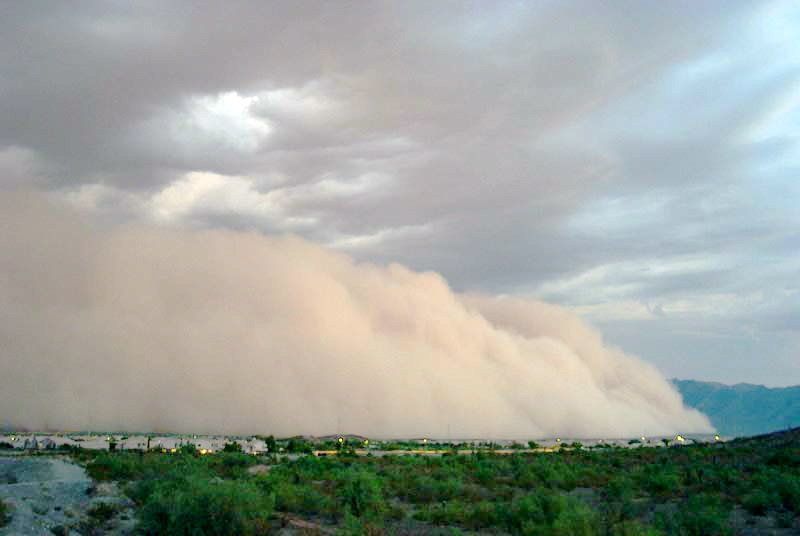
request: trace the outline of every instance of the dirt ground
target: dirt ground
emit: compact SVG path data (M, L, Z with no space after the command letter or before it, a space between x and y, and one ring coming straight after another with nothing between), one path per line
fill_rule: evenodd
M11 521L0 530L1 535L103 534L107 533L122 534L130 533L133 526L131 505L113 485L95 486L82 467L62 458L46 456L0 456L0 497L10 508ZM97 507L105 502L109 507Z

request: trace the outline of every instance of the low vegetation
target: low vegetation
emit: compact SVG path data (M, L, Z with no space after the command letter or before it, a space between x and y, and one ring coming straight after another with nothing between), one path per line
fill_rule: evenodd
M10 519L9 510L8 505L0 498L0 528L6 525Z
M356 456L347 448L332 456L301 455L295 459L246 455L233 449L205 457L189 447L173 455L157 452L75 452L95 480L120 480L137 507L139 528L146 534L265 534L286 526L336 530L343 534L415 533L420 534L489 533L628 536L667 534L696 535L722 535L780 528L800 529L800 431L777 436L726 443L681 446L585 449L576 444L552 453L515 452L503 455L484 450L470 454L366 456Z

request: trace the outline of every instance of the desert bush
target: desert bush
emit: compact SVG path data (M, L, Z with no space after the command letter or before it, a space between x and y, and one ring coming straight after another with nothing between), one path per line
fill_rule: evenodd
M266 531L269 516L273 510L274 497L263 495L253 483L238 481L214 480L192 477L185 480L180 487L175 487L174 483L169 481L157 486L139 511L139 530L145 534L228 535L245 535L258 534Z
M361 468L351 468L341 474L336 491L337 498L345 508L353 515L357 517L365 516L371 518L377 518L385 508L380 481L370 472Z
M789 474L782 474L777 480L776 487L784 507L790 511L796 514L800 513L800 476Z
M704 493L690 497L686 502L680 504L676 512L672 514L660 513L656 516L656 527L668 534L678 534L690 536L726 536L732 533L729 523L730 507L724 503L719 495Z
M86 514L98 524L102 524L110 520L118 512L119 508L118 506L112 503L104 502L99 502L91 507Z
M275 499L275 508L280 511L302 514L324 514L335 513L336 509L331 498L312 486L305 484L295 484L279 481L271 489Z
M668 497L674 495L679 492L681 485L681 477L675 468L671 466L659 465L651 465L646 467L640 476L640 484L649 492L659 497Z
M765 515L770 508L780 503L780 498L774 494L762 489L757 489L745 495L742 499L742 505L750 514L761 516Z
M612 536L660 536L661 534L657 529L644 525L638 521L630 520L615 525L606 533Z
M201 458L201 463L204 463L213 472L218 476L225 478L239 478L246 474L246 469L258 462L257 458L251 455L247 455L240 452L223 452L213 456Z
M9 508L7 504L0 498L0 528L6 525L10 519Z
M97 455L88 463L86 468L89 475L96 480L129 480L140 476L144 470L144 465L137 455L122 453L103 452Z

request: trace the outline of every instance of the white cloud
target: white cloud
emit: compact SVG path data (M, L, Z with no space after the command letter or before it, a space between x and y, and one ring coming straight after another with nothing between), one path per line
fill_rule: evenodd
M257 115L254 110L262 97L255 95L243 95L235 90L216 94L194 96L184 101L179 109L166 109L137 126L132 135L150 152L176 151L185 158L213 158L214 154L222 156L226 153L249 154L257 151L273 131L272 125L264 118Z
M299 217L287 213L285 192L281 188L263 193L257 190L252 179L238 176L226 176L208 172L191 172L151 196L146 205L150 218L159 223L173 223L199 221L206 217L233 216L240 217L250 221L257 225L287 230L314 224L313 218Z

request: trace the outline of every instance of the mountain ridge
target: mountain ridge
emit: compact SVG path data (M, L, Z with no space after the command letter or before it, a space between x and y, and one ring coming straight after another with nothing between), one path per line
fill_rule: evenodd
M695 380L671 379L671 383L676 387L683 397L685 404L706 414L720 434L730 436L749 436L768 433L800 426L800 386L778 387L773 388L758 384L742 383L731 385L718 382L710 382Z

